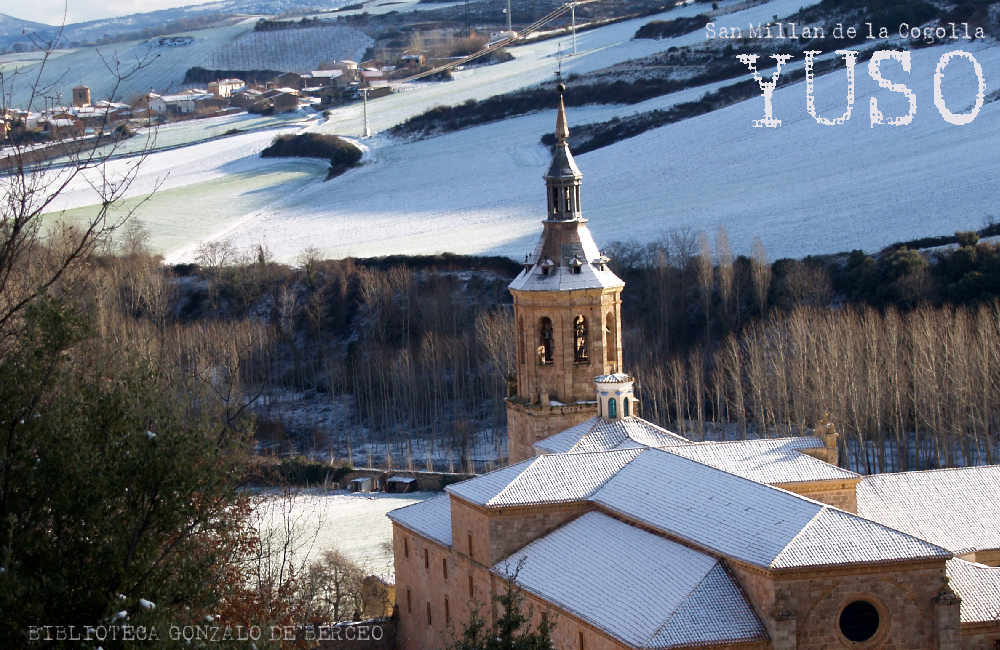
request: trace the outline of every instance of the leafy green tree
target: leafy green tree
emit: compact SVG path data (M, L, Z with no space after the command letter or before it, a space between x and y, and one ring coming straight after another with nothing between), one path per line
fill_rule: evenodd
M490 595L492 602L500 614L494 626L490 628L478 607L473 607L469 620L465 625L456 641L450 646L448 650L553 650L551 635L556 623L545 615L537 626L532 630L530 623L534 612L532 607L524 608L525 597L517 581L517 577L525 562L522 558L513 571L504 571L503 592Z

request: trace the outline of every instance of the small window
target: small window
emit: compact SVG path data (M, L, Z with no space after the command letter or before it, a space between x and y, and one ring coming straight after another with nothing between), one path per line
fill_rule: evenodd
M446 595L444 599L445 621L446 623L450 622L450 611L449 600Z
M588 338L588 326L586 318L579 314L574 320L574 362L578 364L584 364L589 363Z
M407 609L407 614L412 613L412 601L411 592L409 588L406 589Z
M407 559L409 557L408 538L404 537L404 555Z
M578 650L585 650L584 637L583 631L579 631L578 634Z
M608 417L613 419L617 417L616 401L615 398L609 398L608 403Z
M443 577L446 581L448 578L448 569L447 558L443 558L442 561L443 575Z
M542 276L548 276L549 274L549 267L543 266L541 268L541 272Z
M430 626L432 625L432 619L431 604L428 600L426 604L427 625Z
M847 640L857 643L867 641L876 635L879 629L880 623L880 617L877 608L870 602L863 600L858 600L849 604L842 610L839 620L840 631Z
M468 577L469 597L470 599L474 598L474 580L472 575L470 574Z
M572 267L573 271L573 274L581 274L581 271L582 267L580 266L574 266Z
M468 554L470 558L474 558L473 547L473 537L471 533L469 533L468 536Z
M622 399L623 405L623 417L629 417L630 413L630 401L627 396Z
M425 550L424 554L425 564L425 569L429 569L429 551L426 547Z
M600 399L598 397L598 416L601 417L602 417L602 403Z

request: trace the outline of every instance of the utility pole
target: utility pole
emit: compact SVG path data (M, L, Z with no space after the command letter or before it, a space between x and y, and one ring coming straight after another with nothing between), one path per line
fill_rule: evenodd
M367 138L371 136L371 132L369 126L367 106L368 92L368 88L361 89L363 97L364 128L363 133L363 137Z
M509 37L512 30L511 19L511 0L507 0L507 29L508 35Z
M575 9L576 3L571 3L572 29L572 33L573 55L577 55L576 25L575 27Z

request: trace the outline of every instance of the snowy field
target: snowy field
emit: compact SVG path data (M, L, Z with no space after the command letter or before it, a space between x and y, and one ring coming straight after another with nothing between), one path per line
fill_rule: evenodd
M392 510L423 501L438 493L420 492L405 494L379 493L351 493L340 490L326 493L312 490L303 490L296 495L290 507L278 500L264 518L267 526L282 527L289 523L295 531L298 539L295 564L317 560L325 549L336 548L361 565L370 573L394 573L392 551L382 546L392 539L392 526L385 514Z
M673 228L727 229L736 253L749 254L753 237L760 236L772 259L861 248L872 251L899 240L981 227L985 218L998 212L991 172L998 160L991 140L1000 125L1000 103L987 103L972 124L957 127L944 121L934 106L933 76L940 55L959 48L972 53L983 67L987 95L1000 87L1000 49L991 41L915 50L908 75L895 60L881 64L885 78L906 84L917 96L917 111L911 125L869 127L869 101L874 96L886 117L905 115L908 105L903 95L878 87L862 64L856 68L856 96L850 121L837 127L817 124L806 112L804 82L774 92L774 115L784 122L777 130L751 127L764 113L760 97L703 116L679 122L576 158L584 177L584 212L598 241L650 240ZM401 142L380 134L362 141L366 165L325 183L325 164L266 160L256 156L278 130L237 136L151 156L132 194L147 192L165 175L164 192L138 211L153 233L152 245L172 262L191 261L200 241L228 239L243 249L265 243L280 260L293 262L307 246L333 257L448 252L507 255L519 259L536 243L544 210L543 175L550 157L538 138L555 127L553 111L511 119L417 142ZM568 38L512 48L515 61L461 71L452 82L415 84L413 89L369 102L369 120L378 132L436 105L480 99L552 78L558 50L568 51ZM629 40L638 27L652 19L697 13L694 6L579 34L577 56L562 58L563 73L585 72L703 39L703 31L663 41ZM952 112L969 112L978 87L971 62L955 57L947 66L942 91ZM570 108L570 127L697 99L705 88L653 99L636 106ZM837 117L845 111L846 76L843 70L816 79L816 106L820 116ZM802 3L791 0L778 0L724 17L719 24L742 25L796 12ZM360 105L335 110L330 120L309 129L357 137L362 127ZM83 187L69 195L63 207L79 209L93 202ZM237 174L231 185L222 177Z

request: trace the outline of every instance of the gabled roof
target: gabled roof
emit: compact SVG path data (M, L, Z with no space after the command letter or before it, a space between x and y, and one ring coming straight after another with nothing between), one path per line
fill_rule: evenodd
M710 466L759 482L773 485L816 481L861 479L859 474L835 466L800 452L806 449L823 448L823 443L815 437L793 437L773 439L696 443L637 417L618 420L593 418L534 444L536 450L549 454L587 452L616 449L653 447L663 449Z
M1000 490L1000 466L977 467L874 475L865 477L857 486L858 514L883 524L922 538L949 549L958 556L975 550L1000 549Z
M641 446L656 447L693 444L690 441L642 419L633 417L620 420L612 420L595 417L534 444L534 448L546 453L559 453L609 450L633 445L624 445L629 439L638 442Z
M514 560L526 558L516 580L521 587L606 632L631 648L669 648L766 639L764 630L742 592L716 559L599 513L587 513L519 551L511 560L496 565L493 570L500 575L512 570Z
M424 501L390 511L386 514L390 520L415 532L425 537L436 541L445 546L451 546L452 541L451 528L451 507L449 495L445 494Z
M671 452L751 480L771 485L830 480L854 480L862 478L857 474L800 452L805 449L825 447L819 439L812 437L788 437L775 439L760 439L739 441L698 443L669 449Z
M890 562L951 557L949 552L930 543L792 493L731 474L662 450L651 449L645 451L604 485L591 499L595 503L694 545L733 559L764 568L782 568Z
M507 469L517 468L516 472L505 474L502 481L498 481L490 474L447 487L448 492L475 504L490 507L497 507L578 501L583 501L592 495L613 476L641 453L638 448L601 453L562 455L546 455L520 463Z
M955 558L947 562L947 574L950 579L950 585L961 599L961 623L966 624L973 623L1000 622L1000 569Z

